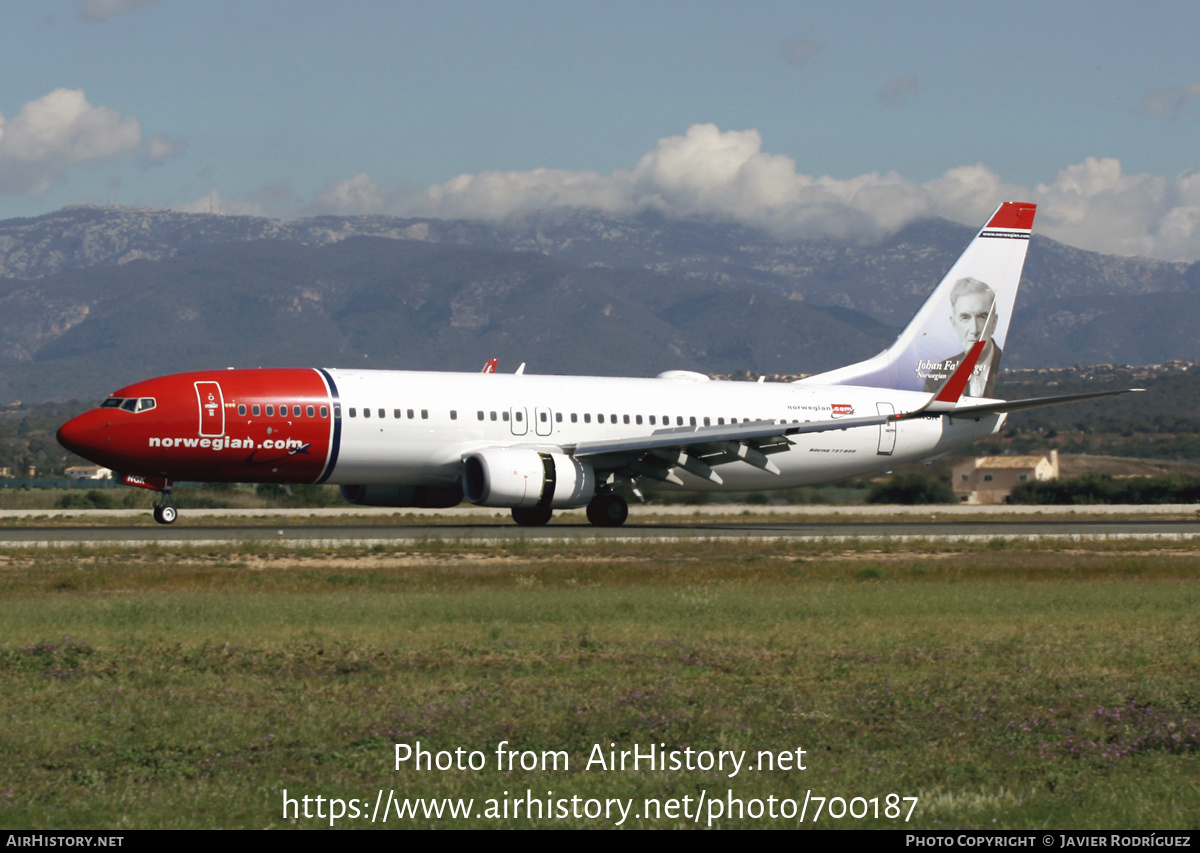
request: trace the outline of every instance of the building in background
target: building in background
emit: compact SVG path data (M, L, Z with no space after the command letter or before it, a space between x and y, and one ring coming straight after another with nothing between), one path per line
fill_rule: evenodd
M112 479L113 473L111 469L93 465L67 467L64 471L66 477L70 479L95 480Z
M976 458L953 467L953 491L961 503L974 504L1004 504L1014 489L1025 482L1057 479L1059 475L1058 450L1051 450L1048 456L992 456Z

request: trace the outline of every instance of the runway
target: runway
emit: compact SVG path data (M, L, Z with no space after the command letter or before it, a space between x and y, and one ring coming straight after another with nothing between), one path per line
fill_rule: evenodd
M410 546L433 540L484 545L520 540L531 542L728 540L749 539L825 540L830 541L863 540L966 542L1003 538L1014 541L1044 539L1071 541L1136 539L1180 541L1200 538L1200 520L999 520L971 521L901 520L882 522L760 522L714 521L647 524L630 523L620 528L599 528L586 524L560 523L538 528L520 527L506 521L490 519L461 524L336 525L315 523L281 527L259 518L259 522L211 526L188 526L183 521L171 526L90 526L68 523L52 526L14 526L0 528L0 547L157 546L229 545L241 542L278 543L297 547Z

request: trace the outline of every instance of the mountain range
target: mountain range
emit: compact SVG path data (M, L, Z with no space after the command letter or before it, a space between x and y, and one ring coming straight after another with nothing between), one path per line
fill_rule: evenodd
M292 221L129 208L76 206L35 218L0 221L0 402L101 396L136 378L173 371L228 366L314 365L474 370L490 357L500 357L502 371L526 361L531 372L650 375L672 367L716 373L812 373L868 356L887 345L973 236L973 230L941 219L917 222L879 242L864 245L781 240L764 231L717 222L671 220L654 214L623 218L577 209L497 224L374 216L316 218ZM1006 367L1046 367L1099 362L1139 364L1200 357L1191 322L1200 315L1200 266L1087 253L1034 235L1006 353Z

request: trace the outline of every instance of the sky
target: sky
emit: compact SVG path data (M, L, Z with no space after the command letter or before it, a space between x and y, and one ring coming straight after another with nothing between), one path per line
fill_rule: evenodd
M1004 199L1039 203L1035 231L1084 249L1178 261L1200 261L1200 5L1194 2L774 2L588 2L412 2L231 0L33 0L0 4L0 219L35 216L72 204L111 204L278 217L368 213L498 220L548 208L591 207L622 215L651 210L765 227L783 237L878 238L920 217L942 216L976 227Z

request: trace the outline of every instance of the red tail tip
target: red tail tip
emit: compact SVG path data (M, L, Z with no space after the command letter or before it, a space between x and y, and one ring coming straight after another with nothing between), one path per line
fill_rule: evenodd
M988 223L986 228L997 228L1031 230L1036 212L1036 204L1016 202L1005 202L999 208Z

